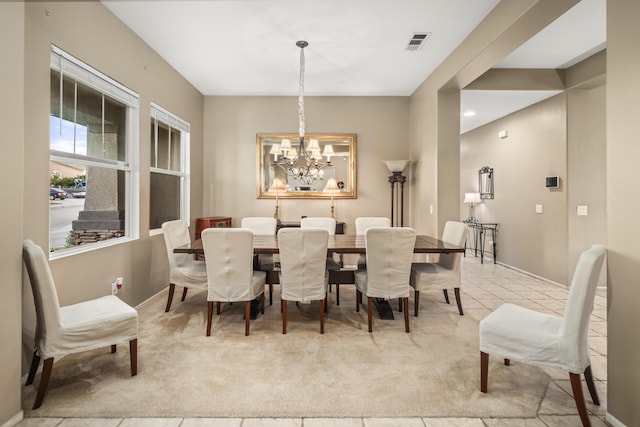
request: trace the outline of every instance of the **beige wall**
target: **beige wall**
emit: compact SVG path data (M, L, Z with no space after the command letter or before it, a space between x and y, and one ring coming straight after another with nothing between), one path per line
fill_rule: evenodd
M24 128L24 194L42 194L49 185L49 96L49 60L50 44L55 45L140 94L139 150L140 164L140 239L110 247L52 260L50 264L61 304L66 305L110 293L110 283L116 277L123 277L125 285L119 297L134 306L167 286L168 268L162 236L149 237L148 223L149 207L149 102L155 102L191 124L191 217L201 216L202 210L202 138L203 98L201 94L98 2L30 2L26 4L25 29L25 70L24 101L29 121ZM43 247L48 247L48 198L28 197L23 200L24 215L19 215L27 226L20 238L30 238ZM29 284L25 277L23 285L23 365L28 364L35 321Z
M567 284L567 193L566 95L561 94L462 135L460 168L461 180L460 193L478 191L478 170L485 165L494 168L494 199L487 199L475 207L475 216L482 221L499 223L497 247L499 261L560 283ZM545 188L545 176L560 175L563 185L558 191ZM535 214L535 204L543 204L543 214ZM463 205L459 215L465 219L468 214L467 206ZM508 138L500 139L497 133L502 130L508 131Z
M640 132L640 85L638 81L640 74L640 51L636 42L640 39L640 27L637 22L640 15L640 3L636 0L616 0L607 2L607 83L606 101L607 121L607 172L608 258L609 276L608 299L608 412L626 426L640 426L640 363L640 335L637 330L640 323L640 311L637 306L640 301L640 252L637 247L640 234L640 223L637 218L637 213L640 208L640 192L637 185L640 154L639 136Z
M231 216L238 227L243 216L273 216L275 200L256 198L256 133L297 133L297 97L205 97L205 140L204 161L208 166L204 171L205 203L204 213L208 215ZM336 220L346 222L346 233L355 233L354 221L357 216L390 216L390 188L387 178L390 174L382 160L408 159L408 130L409 102L407 97L305 97L306 129L308 133L357 133L357 199L335 200ZM330 200L312 200L286 199L280 201L280 218L284 221L297 221L302 216L330 216ZM405 211L405 223L411 222L409 216Z
M21 311L23 196L22 178L23 174L24 114L24 100L23 96L24 78L24 3L18 2L9 3L3 2L0 6L0 28L10 36L0 37L0 50L3 54L3 64L0 68L0 91L4 100L0 103L0 126L2 130L3 176L11 179L10 187L11 191L6 192L2 201L3 207L0 211L0 270L2 274L0 285L0 311L2 315L0 325L0 383L0 426L9 420L17 421L21 415L21 398L20 387L21 365Z

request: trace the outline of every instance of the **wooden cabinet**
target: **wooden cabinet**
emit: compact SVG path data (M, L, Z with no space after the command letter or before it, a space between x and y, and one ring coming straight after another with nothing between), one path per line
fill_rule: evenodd
M207 228L232 228L232 221L231 217L213 216L215 217L209 217L197 218L196 223L196 227L195 238L200 240L202 231Z

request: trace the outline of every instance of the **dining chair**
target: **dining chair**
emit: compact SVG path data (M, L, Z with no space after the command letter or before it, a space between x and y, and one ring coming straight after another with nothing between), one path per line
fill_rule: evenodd
M460 290L461 282L461 263L463 253L458 252L454 253L443 253L439 255L439 259L437 263L412 263L410 284L414 289L414 316L418 318L420 291L436 288L442 289L447 305L449 301L448 289L453 288L456 299L458 310L460 315L464 315L462 306ZM462 247L464 246L467 234L467 227L463 222L447 221L444 227L442 239L445 243Z
M324 229L282 228L278 233L278 241L281 267L280 276L282 317L283 321L283 334L286 334L287 326L287 301L293 301L307 303L318 300L320 305L320 333L324 334L324 316L326 309L328 274L326 267L327 251L329 233Z
M329 251L327 255L327 269L329 272L329 282L328 289L330 293L332 289L332 284L336 284L336 304L339 305L339 289L341 277L342 275L337 271L340 271L342 267L342 262L335 259L333 252ZM300 224L300 228L316 228L323 229L329 232L330 237L335 236L336 226L336 221L334 218L324 217L306 217L301 219Z
M571 283L563 317L540 312L509 303L504 304L480 321L479 330L481 365L481 392L486 393L487 389L489 354L504 359L504 365L510 365L510 360L546 367L558 368L568 371L574 398L583 426L590 426L583 394L580 375L584 374L587 386L594 404L599 405L599 400L593 379L591 368L588 339L588 326L601 269L606 253L605 247L601 245L594 245L582 253L577 263Z
M137 375L138 312L113 294L67 306L60 306L53 277L43 250L31 240L25 240L23 244L23 256L30 281L34 300L36 315L36 325L34 349L30 368L26 382L27 387L33 383L41 358L44 359L42 373L33 408L38 409L44 401L52 371L54 359L75 353L111 346L111 353L116 353L116 343L129 341L131 376Z
M355 274L356 296L356 311L359 311L363 293L368 299L367 303L368 319L368 331L372 333L372 320L373 298L392 299L401 298L404 306L405 330L409 334L408 300L410 292L410 287L409 283L416 236L415 229L407 227L371 227L366 232L366 270L358 270Z
M241 221L241 228L243 228L251 230L255 236L275 236L277 231L277 219L272 217L244 217ZM273 298L273 284L276 283L275 279L276 263L272 254L257 254L255 265L256 269L267 272L267 276L266 283L269 288L269 302L272 306Z
M169 262L169 290L167 304L164 312L169 312L171 306L176 285L184 287L181 301L185 300L189 288L200 290L205 290L207 287L207 279L205 263L197 260L191 254L177 254L173 252L175 248L187 244L191 242L187 223L183 220L173 220L162 223L162 229Z
M368 229L372 227L391 227L391 222L389 218L385 217L358 217L355 221L356 231L356 235L361 236L365 236ZM365 255L360 254L357 265L358 269L362 269L366 268L366 259Z
M240 228L211 228L203 230L201 238L204 250L208 282L207 300L208 312L206 335L210 337L212 319L213 303L216 302L216 311L219 316L222 302L238 302L243 301L245 305L245 336L249 336L251 303L255 298L260 297L261 311L264 315L264 295L266 272L253 270L253 234L251 230Z

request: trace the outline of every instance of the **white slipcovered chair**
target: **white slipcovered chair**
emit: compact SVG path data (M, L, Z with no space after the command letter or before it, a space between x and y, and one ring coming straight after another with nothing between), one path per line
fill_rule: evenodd
M362 293L368 298L367 308L368 312L368 331L372 333L372 322L373 298L392 299L401 298L404 306L405 332L409 332L408 300L410 292L410 287L409 283L416 236L415 230L408 227L371 227L366 232L366 270L358 270L355 274L356 296L356 311L359 311Z
M277 229L277 219L272 217L246 217L241 219L241 228L243 228L251 230L255 236L275 236ZM268 273L276 270L274 256L270 254L258 254L256 257L256 269L267 272ZM273 281L269 280L269 273L266 282L269 287L269 301L271 306L273 300Z
M245 335L249 336L250 320L250 309L251 301L260 296L261 310L264 314L264 292L266 273L262 271L253 271L253 234L251 230L240 228L210 228L203 231L201 236L204 250L208 281L208 318L206 335L210 336L212 319L213 303L217 302L217 314L220 315L220 303L245 301Z
M385 217L359 217L355 219L356 235L361 236L365 236L367 230L372 227L391 227L391 222L389 218ZM358 266L358 269L362 269L366 268L366 259L365 255L360 255L357 266Z
M320 300L320 333L324 334L324 316L326 305L328 277L328 272L326 268L327 250L329 234L326 230L317 229L283 228L278 233L278 240L281 268L280 276L282 316L283 320L283 334L286 334L287 324L287 301L293 301L305 303L309 303L316 300Z
M301 219L300 226L302 228L314 228L323 229L329 232L330 238L335 236L336 225L336 221L334 218L324 217L306 217ZM328 252L327 257L327 270L329 270L329 292L333 283L336 285L336 302L339 306L339 279L340 275L335 273L342 268L341 262L335 260L333 252Z
M164 312L168 312L171 306L176 285L184 287L181 301L185 300L189 288L200 290L205 290L207 286L206 268L204 262L194 259L192 255L188 254L181 254L173 252L176 247L182 246L191 242L187 223L183 220L172 220L162 224L162 229L169 262L169 290L167 304Z
M458 310L460 315L464 315L461 300L460 290L461 282L461 263L463 253L444 253L439 255L439 259L437 263L413 263L410 282L415 291L414 298L414 315L418 317L420 291L436 288L442 289L446 302L449 303L448 289L453 288L455 294ZM464 246L467 234L467 227L463 222L447 221L445 224L441 241L461 247Z
M585 379L594 404L600 405L591 371L588 338L588 327L597 285L606 250L603 245L595 245L581 254L575 269L566 303L564 317L542 313L512 304L503 304L479 323L479 331L481 362L481 392L487 393L488 365L490 354L504 359L505 365L509 365L511 360L540 366L558 368L569 371L570 379L574 398L583 426L590 426L581 385L580 375L584 373Z
M106 296L60 308L54 281L44 251L30 240L25 240L23 246L23 254L33 293L36 315L35 346L30 369L25 385L32 385L41 358L44 358L42 374L33 409L39 408L43 402L51 375L54 359L70 354L110 346L113 354L116 350L116 343L128 341L130 349L131 376L137 375L137 354L138 314L136 310L113 295Z

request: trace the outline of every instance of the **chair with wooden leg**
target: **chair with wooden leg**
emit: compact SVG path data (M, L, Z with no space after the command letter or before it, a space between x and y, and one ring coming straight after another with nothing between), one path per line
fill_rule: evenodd
M329 234L326 230L318 229L284 228L278 232L278 240L281 268L280 276L282 316L283 322L283 335L287 330L287 301L295 301L301 303L308 303L318 300L320 305L320 333L324 334L324 317L326 309L328 274L326 267L327 253Z
M33 293L36 315L35 346L31 365L26 382L27 386L32 384L38 368L40 360L44 359L41 377L33 408L38 409L44 401L52 371L54 359L70 354L109 346L113 354L116 350L116 343L129 341L131 372L132 377L137 374L137 356L138 314L136 310L113 295L106 296L61 307L58 299L54 281L45 255L42 249L30 240L25 240L23 246L23 255Z
M206 270L204 262L194 259L192 255L188 254L177 254L172 251L176 248L191 242L187 223L182 220L175 220L162 223L162 229L169 262L169 292L165 312L169 311L171 306L176 285L183 287L183 291L181 301L185 300L189 288L200 290L205 290L207 287L207 281Z
M395 299L401 299L404 306L405 332L410 333L409 323L408 302L410 291L409 283L416 236L415 229L404 227L374 227L368 229L366 233L366 270L360 269L355 273L356 297L356 311L359 311L362 294L367 297L368 319L368 331L372 333L372 320L373 298L380 298L388 300Z
M453 289L456 299L459 314L464 315L463 310L460 292L461 282L461 269L462 253L446 253L440 254L438 262L434 263L412 263L411 285L414 289L414 316L418 318L420 292L424 290L435 289L442 289L447 305L449 301L448 289ZM442 237L442 241L460 247L464 246L467 234L467 227L463 222L447 221L445 224Z
M253 234L251 230L240 228L208 228L201 233L208 279L207 299L208 303L208 315L206 335L210 337L212 320L213 302L217 305L217 314L220 314L220 303L225 302L244 302L245 320L245 336L249 336L251 301L260 296L260 304L262 313L264 313L264 293L266 272L253 270Z
M590 426L582 389L580 377L583 373L594 404L600 405L591 370L588 339L588 326L601 269L606 251L603 245L595 245L581 254L573 276L563 317L539 312L512 304L503 304L481 321L479 327L481 364L480 391L486 394L490 354L505 360L505 365L510 365L511 360L539 366L558 368L568 371L575 401L583 426Z

